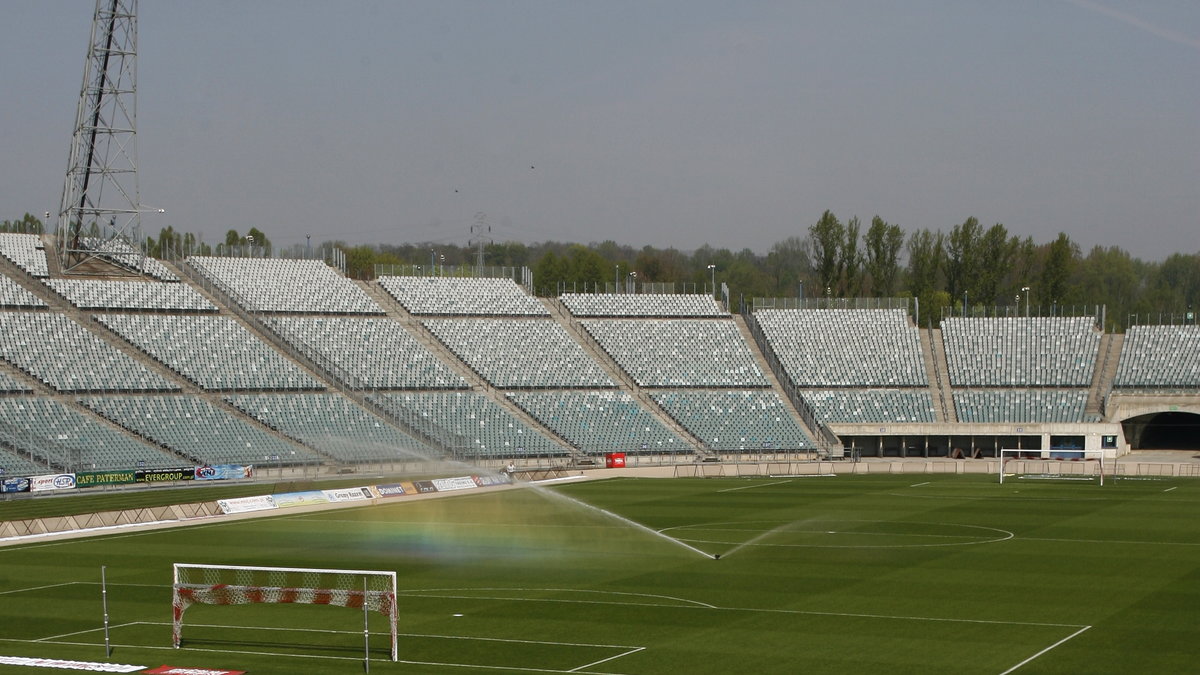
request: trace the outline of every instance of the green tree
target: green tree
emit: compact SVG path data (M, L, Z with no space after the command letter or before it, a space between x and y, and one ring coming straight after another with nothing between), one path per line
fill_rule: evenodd
M970 216L963 224L953 227L944 244L945 256L944 268L948 292L952 298L956 298L965 292L970 293L971 289L970 279L977 273L979 252L982 230L976 218ZM978 301L978 297L971 297L968 301Z
M1065 233L1060 232L1056 240L1049 245L1038 284L1034 291L1035 297L1049 305L1060 303L1069 299L1069 285L1074 273L1080 254L1078 247Z
M830 210L826 210L818 221L809 228L810 249L816 270L819 287L813 295L832 294L840 279L839 263L842 259L842 246L845 240L845 227Z
M877 214L873 219L870 227L864 237L866 268L872 294L876 297L892 297L896 294L899 274L899 254L904 242L904 234L899 226L887 223Z
M840 289L836 294L842 297L857 297L861 295L863 283L862 257L858 247L861 229L860 219L855 215L845 224L845 238L841 245L841 249L838 256L839 275L841 280Z

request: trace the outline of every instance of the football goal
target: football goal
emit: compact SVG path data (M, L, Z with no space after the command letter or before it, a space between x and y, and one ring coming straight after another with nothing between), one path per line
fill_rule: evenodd
M175 648L181 647L185 611L193 604L221 605L266 604L284 603L326 605L363 609L364 614L364 638L369 641L367 612L378 612L386 617L390 631L391 661L398 660L397 603L396 572L383 571L241 566L174 563L173 568L173 622L172 641Z
M1100 485L1104 485L1105 471L1105 459L1103 450L1055 450L1001 449L998 471L999 483L1004 484L1006 480L1021 479L1066 480L1096 482Z

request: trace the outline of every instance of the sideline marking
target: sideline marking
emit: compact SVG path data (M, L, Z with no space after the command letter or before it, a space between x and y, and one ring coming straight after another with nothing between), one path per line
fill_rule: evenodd
M1176 489L1177 486L1173 486L1162 491L1165 493L1165 492L1169 492L1175 489Z
M8 590L4 591L0 591L0 595L3 595L15 593L20 593L58 587L72 585L83 582L61 582L63 583L50 584L41 586Z
M762 487L789 483L792 480L782 480L769 483L752 485L723 489L716 491L720 493Z
M1074 633L1045 648L1001 673L999 675L1007 675L1013 672L1044 654L1059 646L1090 629L1090 625L1081 628Z
M932 482L930 481L920 483L911 485L909 487L919 487L921 486L928 485Z
M633 648L629 651L577 667L566 672L577 672L610 661L632 654L636 653L645 649L644 647L636 647L638 648Z

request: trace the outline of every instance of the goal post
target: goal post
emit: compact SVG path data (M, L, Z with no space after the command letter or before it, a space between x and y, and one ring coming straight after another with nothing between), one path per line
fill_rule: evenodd
M1103 487L1106 469L1105 454L1103 450L1061 449L1042 450L1036 449L1013 449L1008 448L999 450L998 477L1000 485L1005 483L1006 479L1019 478L1027 478L1090 481L1096 480Z
M386 571L221 565L174 563L173 568L172 601L173 609L172 643L177 650L181 646L185 612L193 604L224 605L257 604L306 604L331 605L377 612L385 616L389 627L391 661L398 661L397 598L396 572Z

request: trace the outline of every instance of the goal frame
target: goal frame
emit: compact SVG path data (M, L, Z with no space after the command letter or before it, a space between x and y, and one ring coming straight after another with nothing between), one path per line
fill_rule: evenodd
M1057 475L1066 476L1072 475L1086 478L1097 477L1099 487L1104 485L1106 466L1105 450L1067 449L1034 449L1004 448L999 450L998 473L999 484L1004 484L1006 475L1015 476L1015 473L1009 474L1005 471L1009 461L1053 463L1051 462L1068 463L1079 461L1097 461L1097 471L1091 474L1084 473L1072 474L1062 473ZM1077 457L1055 457L1056 454L1065 454L1080 455Z
M398 613L396 571L365 570L173 563L172 575L172 642L175 649L181 648L184 612L193 604L322 604L364 609L364 614L370 610L383 614L387 620L390 634L390 661L398 661ZM262 584L200 583L181 581L181 570L202 570L219 575L231 572L236 573L275 575L333 575L355 580L349 587L329 588L296 585L276 586ZM370 577L378 580L375 589L367 589Z

